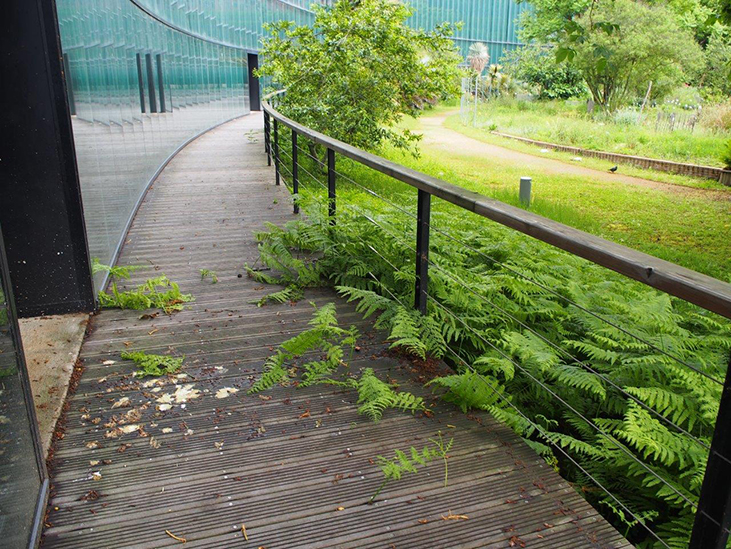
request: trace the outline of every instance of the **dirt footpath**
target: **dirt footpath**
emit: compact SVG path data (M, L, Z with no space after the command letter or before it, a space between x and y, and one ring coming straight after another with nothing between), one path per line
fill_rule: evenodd
M525 167L527 172L536 169L552 174L574 175L591 178L600 181L640 186L687 196L693 196L719 200L731 200L731 192L709 189L694 188L660 182L599 170L540 156L536 146L536 155L526 153L484 142L467 136L444 126L445 120L455 112L448 112L437 115L420 117L419 121L424 138L422 142L434 148L466 156L482 156L499 158ZM623 165L619 165L620 173Z

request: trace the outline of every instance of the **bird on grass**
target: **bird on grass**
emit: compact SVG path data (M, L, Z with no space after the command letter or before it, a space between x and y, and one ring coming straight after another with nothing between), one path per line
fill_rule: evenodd
M616 165L612 167L608 170L613 173L614 173L618 170L618 166Z

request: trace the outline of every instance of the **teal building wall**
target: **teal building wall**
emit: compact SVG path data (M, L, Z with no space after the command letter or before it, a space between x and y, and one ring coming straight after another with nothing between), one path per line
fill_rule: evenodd
M259 50L265 23L286 19L301 25L313 23L312 0L56 0L77 160L79 170L90 256L111 265L121 248L128 226L145 192L165 163L181 146L209 128L250 112L248 58ZM510 0L410 0L415 12L408 22L416 28L431 28L442 22L463 23L454 39L464 56L474 41L487 43L493 62L499 60L504 51L517 47L516 19L529 6ZM99 291L105 277L101 272L94 280ZM329 4L332 0L314 0L314 3Z

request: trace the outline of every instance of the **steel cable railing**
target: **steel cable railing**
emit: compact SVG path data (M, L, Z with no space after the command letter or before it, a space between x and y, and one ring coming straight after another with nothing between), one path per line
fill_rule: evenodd
M690 548L725 547L731 521L730 483L731 469L731 436L723 436L723 418L731 418L731 407L726 396L731 390L731 383L690 362L682 357L682 347L667 346L662 333L641 335L619 324L616 317L609 319L532 276L517 266L498 259L471 243L434 224L430 203L431 196L442 198L450 216L462 208L522 232L671 294L731 318L731 286L618 246L552 222L546 222L547 228L536 227L536 215L516 212L510 207L487 202L466 191L458 192L449 185L323 136L284 117L265 105L265 131L270 134L272 118L276 136L279 123L290 129L293 149L285 151L265 137L266 152L274 151L275 165L287 175L287 182L298 195L299 171L327 192L326 200L317 204L327 208L331 224L337 224L336 202L343 212L364 220L415 258L400 267L362 238L360 243L396 272L416 267L415 307L425 314L432 308L456 321L488 350L512 365L513 369L550 397L633 463L677 502L696 512ZM631 339L644 354L654 353L723 388L714 436L711 440L691 424L686 428L682 419L675 421L624 388L620 382L570 351L531 323L526 317L521 318L480 290L473 279L485 273L466 271L461 275L441 257L441 242L436 240L429 246L430 232L482 259L501 274L515 277ZM483 306L495 311L509 323L523 330L557 353L566 364L577 367L638 408L709 455L706 473L697 503L694 495L676 487L665 476L639 458L634 450L569 402L545 380L541 380L498 343L471 324L472 320L451 308L448 300L441 299L428 290L428 271L436 275L434 283L463 290ZM665 540L574 457L555 438L488 381L463 355L446 342L450 358L473 373L508 407L530 424L536 433L594 484L662 546L670 547ZM387 198L335 166L335 152L348 159L417 189L417 214L413 214L414 203L400 204L401 195ZM390 207L373 214L335 195L335 181ZM405 308L404 299L395 294L372 270L367 273L380 289ZM405 237L415 225L391 225L399 216L416 221L416 245ZM316 147L325 147L326 162L297 143L303 138ZM590 241L588 246L565 244L569 238ZM516 227L515 219L523 219L525 226ZM281 154L292 167L281 164ZM616 264L608 266L607 256Z

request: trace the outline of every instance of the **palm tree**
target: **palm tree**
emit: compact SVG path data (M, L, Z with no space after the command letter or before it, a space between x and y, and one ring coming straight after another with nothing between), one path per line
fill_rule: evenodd
M484 43L476 42L471 45L469 49L467 59L472 69L479 75L480 75L489 62L490 58L487 47Z

